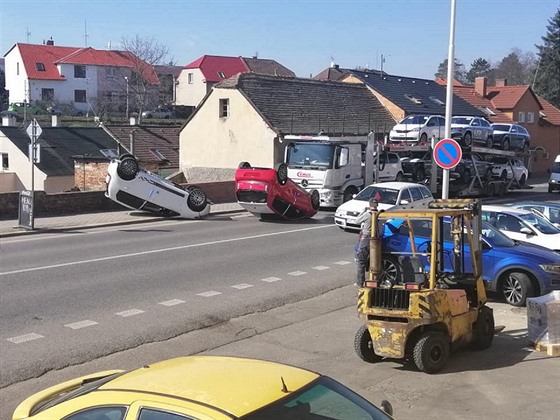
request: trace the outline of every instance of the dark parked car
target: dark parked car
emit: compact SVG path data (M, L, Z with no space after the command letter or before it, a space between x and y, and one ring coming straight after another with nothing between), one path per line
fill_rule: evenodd
M261 221L279 217L292 220L313 217L318 211L320 204L320 198L318 190L306 191L288 177L288 166L282 162L276 169L268 168L253 167L247 162L241 162L235 174L235 193L239 204L248 211L260 217Z
M549 293L553 290L560 290L560 261L556 253L541 246L514 241L489 224L484 222L482 228L482 255L483 279L488 290L499 292L505 298L506 302L514 306L524 306L528 297L538 296ZM384 230L383 247L383 266L385 274L392 282L400 282L402 271L398 256L403 255L412 255L409 226L401 220L394 219L386 222ZM431 243L431 220L412 220L412 226L414 233L416 251L419 255L426 270L429 270L429 261L425 255ZM453 271L453 244L450 240L450 223L446 222L443 231L444 237L449 239L444 241L444 265L446 271ZM466 251L464 262L465 272L471 267L470 253Z
M493 163L485 160L481 155L474 153L468 154L463 154L462 159L456 167L451 170L450 175L451 179L461 183L468 184L477 173L483 183L490 181L493 177L492 167L493 169Z
M491 125L494 131L494 135L493 139L494 145L504 150L528 150L530 145L530 136L527 130L522 126L518 124L508 124L496 123Z

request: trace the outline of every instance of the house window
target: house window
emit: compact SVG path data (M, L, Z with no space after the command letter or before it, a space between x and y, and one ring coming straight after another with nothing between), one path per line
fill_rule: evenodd
M44 63L37 62L36 65L37 72L38 71L45 71L45 68Z
M100 149L101 155L102 153L105 157L112 158L116 158L118 157L118 153L116 149Z
M528 112L527 115L527 123L534 123L534 113L532 112Z
M75 90L74 93L74 102L81 103L86 103L86 90Z
M75 65L74 68L74 78L86 78L86 66L82 65Z
M217 73L220 79L224 79L225 78L225 74L223 72L219 71Z
M193 82L193 73L189 73L187 74L188 84L192 84Z
M433 96L430 96L429 99L433 102L438 105L443 106L445 105L445 103L439 99Z
M422 104L422 100L409 94L405 94L404 96L412 102L416 104Z
M168 161L168 160L159 150L154 148L149 148L150 152L156 157L162 161Z
M105 96L107 102L111 103L114 102L118 102L120 97L119 93L112 91L108 91L104 93L104 97Z
M9 162L8 155L9 154L0 152L1 165L1 170L9 170Z
M525 113L523 112L518 112L518 122L520 123L524 123L525 121Z
M42 88L41 93L41 99L44 101L53 101L54 99L54 89L48 88Z
M220 109L218 110L220 111L219 114L220 118L224 118L229 117L230 113L229 103L229 99L220 99L219 102Z

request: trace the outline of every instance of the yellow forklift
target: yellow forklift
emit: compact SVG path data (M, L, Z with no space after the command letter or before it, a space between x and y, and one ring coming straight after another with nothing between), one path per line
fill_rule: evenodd
M354 346L359 357L366 362L375 363L385 358L413 360L419 370L428 373L438 372L444 367L452 350L465 345L480 349L490 348L494 335L494 319L492 309L486 306L487 298L482 278L481 237L481 205L478 200L464 199L438 199L431 203L428 209L376 211L372 213L372 237L370 247L370 265L369 278L359 291L357 308L365 323L358 331L355 337ZM470 253L470 266L466 268L465 259L466 253Z

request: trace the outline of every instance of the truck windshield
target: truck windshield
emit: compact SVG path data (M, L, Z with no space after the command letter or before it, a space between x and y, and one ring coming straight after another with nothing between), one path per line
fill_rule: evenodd
M289 167L312 167L331 168L332 166L335 148L335 144L313 143L293 143L288 145L287 158L287 163Z

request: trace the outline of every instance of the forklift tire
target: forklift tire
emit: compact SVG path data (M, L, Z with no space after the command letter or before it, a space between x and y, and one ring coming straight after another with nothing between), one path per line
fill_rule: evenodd
M495 329L495 323L492 309L484 305L480 310L476 321L473 326L473 345L475 349L482 350L489 348L491 345L494 337Z
M448 360L450 351L449 337L445 332L439 331L425 331L420 337L414 346L413 355L414 362L419 370L428 373L435 373L441 370Z
M372 341L367 325L363 324L359 329L356 334L354 341L354 347L357 354L360 359L366 362L371 363L375 363L381 361L382 357L374 353Z

